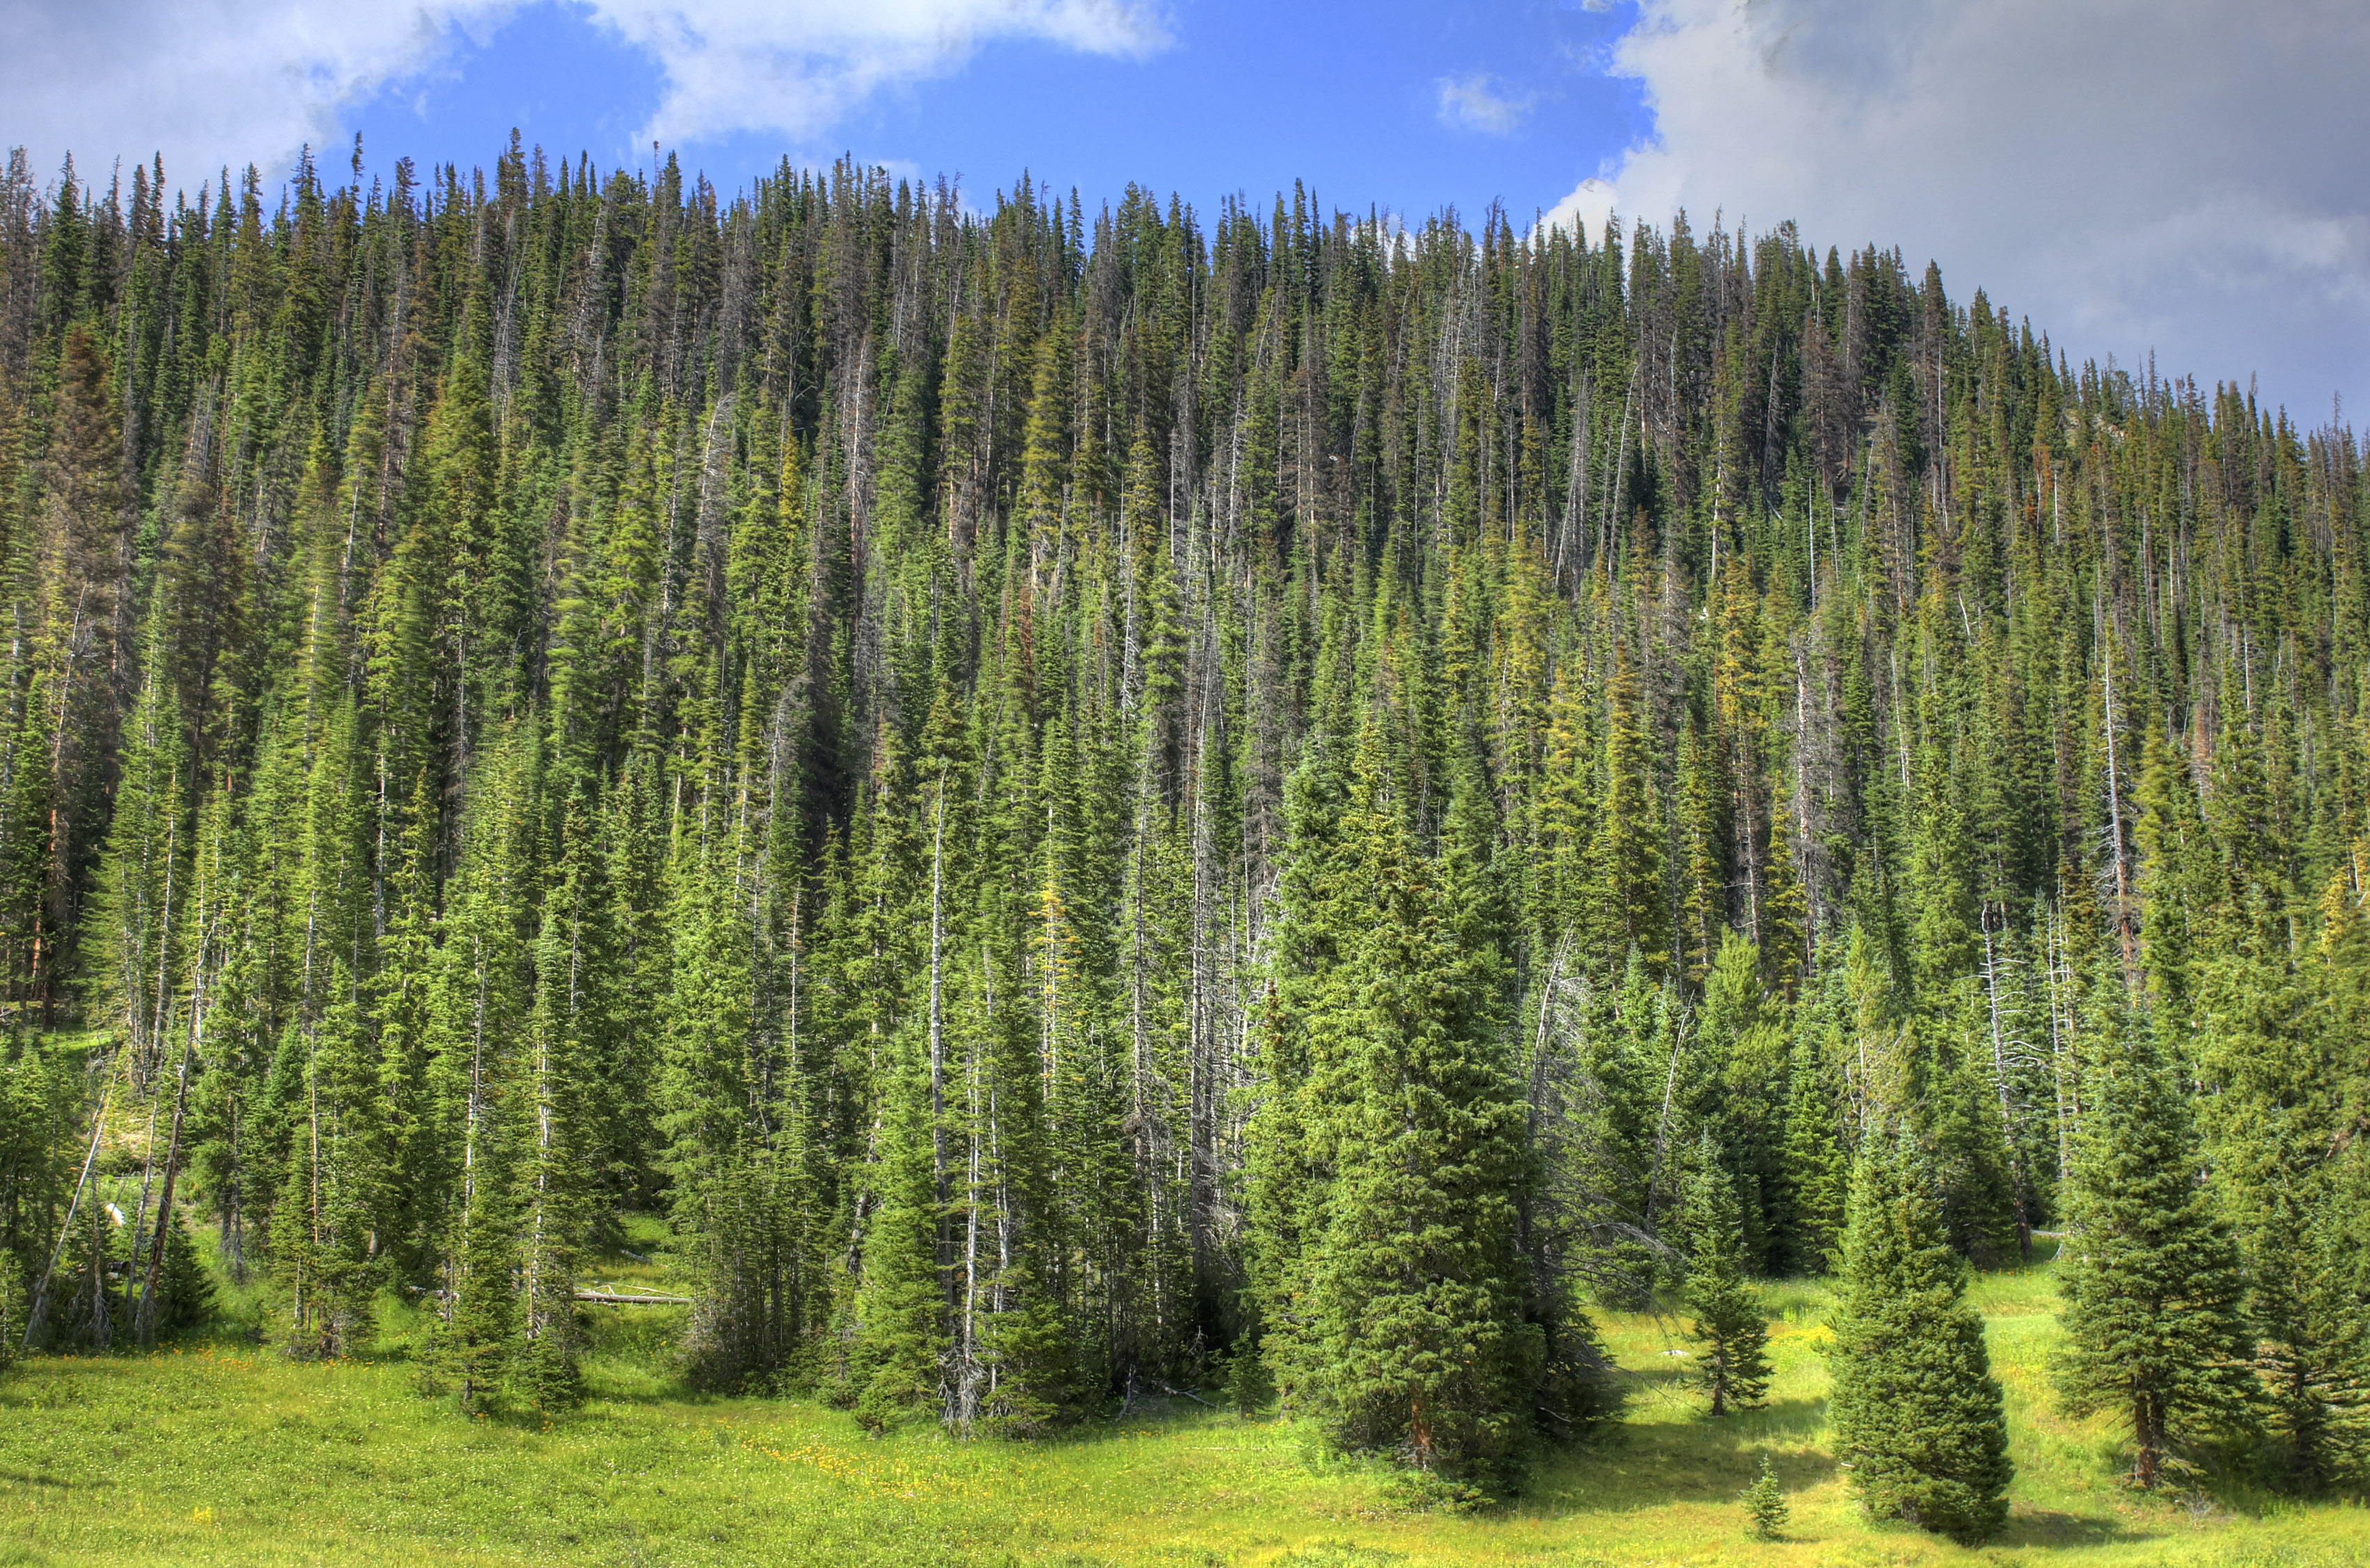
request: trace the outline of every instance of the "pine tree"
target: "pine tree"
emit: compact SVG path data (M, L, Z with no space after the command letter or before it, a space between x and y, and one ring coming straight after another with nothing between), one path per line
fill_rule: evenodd
M1501 1060L1486 991L1450 938L1450 917L1429 868L1414 856L1393 802L1380 793L1377 739L1370 729L1361 746L1361 774L1348 826L1359 843L1375 904L1347 966L1353 1006L1317 1054L1320 1158L1333 1174L1306 1263L1312 1330L1304 1373L1327 1431L1346 1447L1398 1453L1412 1469L1453 1478L1485 1476L1516 1453L1524 1433L1513 1396L1526 1350L1507 1238L1512 1230L1511 1182L1520 1164L1520 1111Z
M1586 892L1582 900L1596 974L1609 976L1632 949L1641 955L1650 972L1659 976L1667 967L1671 958L1670 918L1663 882L1662 834L1647 752L1638 680L1625 652L1619 656L1608 698L1603 767L1605 787L1585 861Z
M1949 1247L1930 1169L1912 1138L1874 1136L1855 1168L1844 1252L1843 1293L1835 1321L1833 1417L1837 1455L1862 1507L1876 1517L1897 1517L1970 1544L1991 1538L2006 1523L2010 1465L2001 1389L1990 1373L1981 1318L1965 1303L1965 1267Z
M933 1122L919 1041L908 1034L900 1043L904 1058L883 1087L884 1120L878 1136L879 1153L867 1183L874 1200L863 1222L861 1287L854 1304L853 1342L846 1353L846 1383L859 1419L875 1433L915 1414L942 1412L947 1389L947 1305L938 1263L939 1208L931 1159Z
M1698 1348L1696 1377L1709 1399L1709 1412L1714 1418L1763 1402L1773 1373L1766 1354L1766 1328L1761 1302L1743 1274L1744 1227L1732 1180L1720 1163L1718 1152L1708 1135L1699 1141L1692 1167L1684 1180L1679 1231L1687 1253L1684 1301L1693 1319L1689 1332Z
M2134 1485L2154 1489L2195 1438L2246 1426L2253 1392L2238 1253L2202 1181L2202 1163L2184 1096L2146 1021L2115 1008L2116 1035L2086 1082L2085 1116L2069 1198L2069 1227L2060 1271L2066 1335L2056 1376L2070 1410L2108 1411L2130 1424Z
M1834 1272L1840 1263L1850 1175L1850 1159L1843 1142L1839 1102L1844 1087L1836 1060L1843 1032L1834 1015L1837 999L1823 993L1840 992L1840 976L1830 971L1822 975L1821 996L1805 1000L1789 1064L1781 1163L1783 1200L1776 1248L1789 1272L1805 1274Z
M28 1332L27 1314L28 1305L23 1269L13 1251L0 1248L0 1372L6 1371L20 1353Z
M374 1329L375 1296L386 1275L376 1239L385 1233L390 1166L378 1075L366 1055L351 982L341 960L333 964L329 981L330 1003L310 1030L301 1128L289 1143L288 1171L272 1212L271 1246L273 1267L291 1292L289 1354L305 1360L353 1355L366 1344Z
M1762 1453L1758 1475L1740 1494L1750 1520L1750 1532L1756 1540L1774 1540L1779 1539L1790 1511L1766 1450Z

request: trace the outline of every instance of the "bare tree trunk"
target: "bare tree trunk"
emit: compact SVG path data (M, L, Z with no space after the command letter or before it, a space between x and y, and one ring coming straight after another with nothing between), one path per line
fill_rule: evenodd
M1667 1154L1669 1124L1672 1102L1674 1097L1676 1067L1684 1047L1685 1021L1684 1017L1674 1030L1674 1045L1666 1078L1666 1088L1658 1122L1654 1151L1642 1207L1641 1220L1647 1229L1651 1232L1656 1196Z
M2112 835L2111 856L2115 886L2115 918L2127 990L2137 985L2137 957L2129 894L2115 739L2115 721L2112 679L2113 651L2111 642L2103 651L2104 691L2104 725L2107 757L2107 777L2111 831Z
M944 1123L944 1019L943 997L944 912L943 844L947 772L943 767L936 800L932 860L927 1037L933 1171L935 1257L940 1275L942 1296L950 1307L955 1287L950 1272L945 1214L949 1195Z
M160 1111L155 1095L152 1094L150 1113L144 1136L142 1184L130 1226L135 1252L145 1225L149 1200L152 1193L155 1175L154 1132ZM138 1058L135 1054L134 1073L140 1073Z
M962 1269L962 1305L956 1348L957 1368L949 1393L949 1424L964 1435L970 1435L979 1414L979 1376L981 1362L978 1351L977 1332L980 1198L984 1172L979 1131L980 1062L974 1051L969 1073L970 1128L965 1233Z
M45 1320L48 1292L66 1246L94 1168L96 1156L102 1138L106 1113L111 1101L114 1081L114 1066L111 1063L99 1106L94 1115L88 1147L56 1245L33 1294L28 1314L23 1346L29 1347Z
M2000 1019L1998 989L1999 979L1987 905L1979 911L1984 934L1985 979L1989 1006L1990 1029L1995 1059L1995 1080L2010 1167L2012 1204L2017 1224L2020 1258L2029 1264L2032 1257L2031 1223L2026 1202L2026 1176L2017 1139L2017 1126L2008 1089Z
M190 1044L185 1043L178 1067L175 1107L155 1227L134 1321L135 1335L144 1346L155 1343L155 1290L166 1251L188 1097Z

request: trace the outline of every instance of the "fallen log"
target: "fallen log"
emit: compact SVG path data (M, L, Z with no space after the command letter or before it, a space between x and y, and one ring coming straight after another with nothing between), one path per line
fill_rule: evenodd
M575 1294L575 1299L598 1304L621 1305L691 1305L694 1298L681 1296L615 1293L579 1287Z
M1146 1378L1155 1387L1173 1397L1182 1397L1214 1410L1223 1408L1200 1395L1191 1391L1175 1388L1157 1379Z

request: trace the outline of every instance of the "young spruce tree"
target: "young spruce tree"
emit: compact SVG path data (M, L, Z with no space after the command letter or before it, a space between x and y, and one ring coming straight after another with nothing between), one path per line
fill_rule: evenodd
M1766 1325L1759 1297L1743 1275L1744 1225L1733 1182L1708 1136L1699 1141L1693 1167L1682 1181L1681 1233L1688 1253L1684 1301L1693 1320L1690 1332L1699 1349L1696 1378L1709 1398L1709 1413L1715 1418L1763 1401L1772 1375L1766 1353Z
M2007 1517L2006 1491L2012 1475L2000 1387L1990 1373L1981 1317L1964 1301L1965 1266L1951 1250L1929 1167L1911 1139L1873 1136L1855 1172L1845 1240L1843 1298L1835 1319L1832 1411L1837 1452L1863 1509L1879 1517L1899 1517L1970 1545L1996 1535Z

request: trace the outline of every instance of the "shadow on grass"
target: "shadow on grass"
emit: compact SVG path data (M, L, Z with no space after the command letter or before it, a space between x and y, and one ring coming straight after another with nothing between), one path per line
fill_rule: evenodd
M1716 1420L1708 1414L1707 1396L1701 1391L1695 1366L1684 1360L1643 1368L1616 1368L1628 1414L1684 1410L1692 1418L1685 1423L1633 1423L1641 1428L1653 1424L1754 1435L1788 1435L1813 1429L1824 1420L1825 1399L1789 1399L1736 1410Z
M2121 1517L2078 1516L2051 1509L2013 1513L2004 1531L1988 1544L1996 1547L2092 1547L2135 1542L2155 1538L2157 1532L2133 1527Z
M12 1484L65 1490L87 1489L108 1485L104 1478L87 1482L77 1482L49 1474L0 1468L0 1484Z
M757 1392L743 1396L696 1388L677 1380L662 1387L635 1387L621 1379L603 1376L600 1367L585 1367L585 1405L602 1404L642 1408L679 1406L704 1410L742 1397L786 1405L793 1403L820 1403L801 1396L779 1397Z
M1832 1457L1806 1441L1825 1422L1824 1401L1789 1399L1715 1420L1613 1425L1600 1439L1548 1459L1536 1470L1533 1501L1559 1512L1620 1512L1679 1502L1730 1502L1756 1476L1765 1451L1781 1485L1791 1493L1822 1484L1835 1472Z

